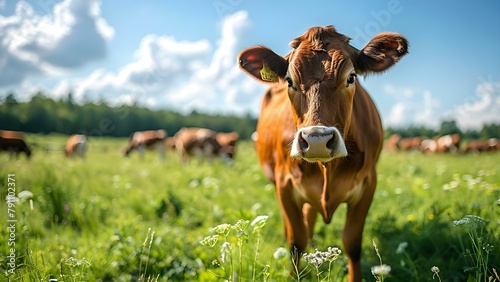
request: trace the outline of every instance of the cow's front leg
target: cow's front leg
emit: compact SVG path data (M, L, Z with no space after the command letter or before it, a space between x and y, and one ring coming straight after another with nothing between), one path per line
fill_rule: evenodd
M355 282L362 281L361 272L361 259L362 235L367 214L371 204L375 187L375 182L365 181L364 193L359 202L353 204L349 204L347 214L345 226L343 231L343 235L342 239L344 247L348 257L348 266L349 282Z
M304 222L304 218L301 207L296 204L293 193L294 188L291 181L286 181L283 185L277 184L277 195L280 203L285 226L287 239L290 250L292 261L296 268L300 270L300 259L302 252L306 249L308 242L308 232Z

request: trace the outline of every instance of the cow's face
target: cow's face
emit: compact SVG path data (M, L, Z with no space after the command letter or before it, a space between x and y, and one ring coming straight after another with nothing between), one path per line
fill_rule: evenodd
M293 50L284 58L264 47L256 47L245 50L239 55L239 62L242 69L263 82L287 83L288 87L288 95L290 100L296 128L296 132L291 149L292 157L303 159L310 162L327 162L347 155L344 139L351 125L351 117L354 97L358 84L356 80L357 74L384 71L395 63L402 56L407 53L407 42L402 36L392 33L382 33L373 38L365 48L360 51L349 45L349 38L336 32L333 26L311 28L290 43Z

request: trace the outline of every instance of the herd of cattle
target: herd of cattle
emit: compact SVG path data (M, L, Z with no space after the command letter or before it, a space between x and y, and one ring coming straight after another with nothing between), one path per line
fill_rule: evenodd
M157 150L161 160L165 160L165 152L167 148L177 152L183 162L187 162L190 157L195 157L200 159L211 160L215 158L221 158L227 160L232 160L234 156L236 145L239 139L239 134L235 132L216 132L212 130L204 128L182 128L173 137L168 137L166 130L160 130L138 131L131 134L128 145L123 152L125 157L128 157L132 151L136 150L142 159L145 150ZM32 154L32 149L28 146L24 133L20 132L4 130L0 130L0 152L5 151L14 156L24 152L29 159ZM81 134L72 134L67 140L64 150L65 157L79 157L84 158L88 149L88 136Z
M444 153L448 152L455 153L474 153L498 151L500 148L500 142L495 138L491 138L487 140L470 140L462 147L460 134L452 134L433 137L435 138L419 137L421 136L414 137L402 138L399 134L395 133L388 138L386 142L386 148L390 151L394 152L405 151L413 151L425 153Z
M131 152L136 150L142 159L145 150L157 150L161 161L165 159L166 149L170 149L176 152L184 163L192 157L208 160L219 158L230 160L234 158L236 145L240 135L236 132L217 132L204 128L181 128L174 136L168 137L165 130L138 131L131 134L128 145L124 150L124 156L128 157ZM470 153L491 152L500 150L500 141L495 138L491 138L487 140L471 140L461 147L461 138L459 134L445 135L432 138L420 137L411 137L403 138L397 133L390 136L386 141L386 149L391 152L412 151L427 153ZM23 132L0 130L0 151L9 152L16 155L23 153L29 158L33 152L27 142ZM81 134L74 134L68 137L64 151L66 157L79 157L84 158L88 149L88 136ZM255 142L257 133L252 136Z

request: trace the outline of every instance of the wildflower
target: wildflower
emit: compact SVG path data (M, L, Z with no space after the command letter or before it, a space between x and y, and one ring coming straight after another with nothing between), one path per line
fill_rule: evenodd
M288 252L285 248L281 247L279 248L274 252L273 257L276 259L281 259L289 256Z
M326 256L326 260L330 262L335 261L341 253L341 250L335 247L328 247L327 252L323 254Z
M248 241L248 236L249 238L248 234L242 231L238 231L236 235L237 237L237 245L240 247L245 243Z
M373 275L376 276L382 277L386 277L390 274L391 268L390 266L385 264L381 264L381 265L374 266L371 270Z
M435 219L435 215L433 213L429 213L428 215L428 219L430 220L434 220Z
M315 267L315 268L319 268L323 263L328 262L332 262L336 260L339 256L341 253L340 249L339 249L335 247L328 247L327 251L323 252L316 249L316 252L312 253L305 253L303 256L304 260Z
M231 246L229 242L224 242L221 247L221 260L224 264L227 261L231 253Z
M265 224L268 218L268 216L266 215L259 215L261 216L257 216L252 222L251 225L254 226L255 229L259 229L263 227Z
M231 230L232 226L230 224L224 223L226 224L220 224L213 228L214 232L221 235L227 236L228 234Z
M464 225L469 226L469 224L472 228L476 228L479 225L485 224L486 222L487 221L478 216L474 215L466 215L465 217L459 220L454 220L453 223L456 226L460 225Z
M485 244L483 247L483 251L484 250L488 253L492 251L493 251L494 247L494 246L489 244Z
M435 275L439 273L440 271L440 270L437 266L433 266L431 269L431 270L434 274Z
M249 221L248 220L244 220L240 219L233 227L234 228L237 230L242 232L243 231L246 229L249 223Z
M29 199L33 198L33 193L27 190L24 190L18 193L18 198L22 201L20 202L24 202Z
M317 249L315 253L305 253L303 256L304 260L315 267L315 268L319 268L324 262L324 261L321 256L318 252L319 252Z
M439 281L441 281L441 279L439 275L440 270L437 266L433 266L431 269L431 270L434 274L433 273L433 278L434 280L435 276L437 276Z
M201 240L200 243L201 245L209 247L214 247L218 240L219 236L220 235L210 235L212 236L208 236Z
M407 220L410 222L411 222L415 220L415 216L412 214L411 214L407 216Z
M407 248L408 244L407 242L403 242L399 243L399 244L397 248L396 253L397 254L402 254L405 250Z

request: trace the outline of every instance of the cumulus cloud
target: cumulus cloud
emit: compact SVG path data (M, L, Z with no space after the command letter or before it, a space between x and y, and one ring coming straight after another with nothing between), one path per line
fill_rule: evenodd
M238 68L236 62L237 53L244 48L241 44L242 38L250 25L247 13L242 11L228 16L222 20L220 38L214 47L209 41L202 39L195 41L180 41L173 37L168 36L148 35L144 37L135 53L134 60L121 68L116 72L97 70L87 77L69 82L65 81L61 82L54 91L68 91L68 86L73 85L74 98L96 100L100 95L105 94L105 98L112 104L123 104L138 102L146 106L160 108L168 108L187 112L195 109L213 112L239 114L248 112L252 110L257 111L263 87L243 74Z
M66 0L55 5L52 9L43 9L43 13L37 11L28 3L24 1L18 1L13 14L9 16L0 16L0 74L0 86L12 85L22 83L24 79L31 75L51 73L58 73L63 70L79 67L90 61L105 57L107 42L114 36L114 31L101 16L99 0ZM93 44L85 44L90 41Z
M500 123L500 82L496 82L491 80L485 81L478 84L475 91L475 94L470 97L462 104L454 109L449 116L452 119L456 120L458 125L462 128L469 129L480 129L484 124L493 123Z
M406 87L400 87L393 85L385 85L383 88L386 95L392 97L395 101L390 110L383 120L385 125L385 126L396 127L406 127L410 125L421 125L436 128L441 123L439 112L440 103L439 99L435 98L429 90L422 91Z

